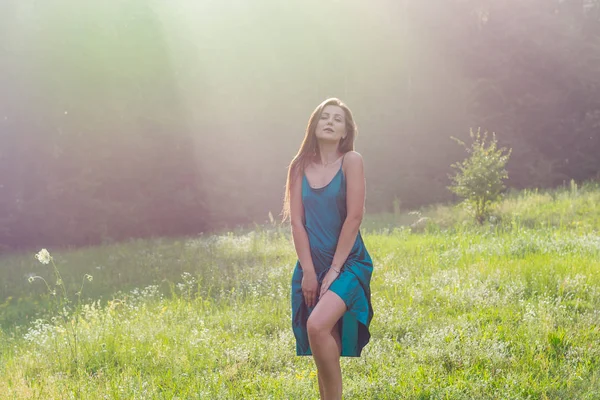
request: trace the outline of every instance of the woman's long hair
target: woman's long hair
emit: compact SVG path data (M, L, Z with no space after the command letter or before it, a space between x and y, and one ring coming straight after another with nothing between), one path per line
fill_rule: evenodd
M333 105L338 106L344 110L345 116L346 134L345 138L341 139L339 145L339 151L344 154L350 151L354 150L354 142L358 132L351 112L347 105L337 98L330 98L318 105L310 117L300 149L289 165L285 191L283 211L283 221L290 217L290 188L293 181L302 175L305 169L313 160L318 159L320 155L316 133L316 127L324 108L329 105Z

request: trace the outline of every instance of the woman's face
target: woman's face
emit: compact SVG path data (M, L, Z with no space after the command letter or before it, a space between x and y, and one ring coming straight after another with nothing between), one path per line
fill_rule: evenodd
M327 105L322 112L316 127L315 133L318 140L334 142L338 142L346 136L345 112L341 107L334 105Z

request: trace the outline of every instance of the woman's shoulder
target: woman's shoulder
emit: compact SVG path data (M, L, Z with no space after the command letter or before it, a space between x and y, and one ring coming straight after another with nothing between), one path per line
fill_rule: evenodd
M361 154L355 151L348 151L344 156L343 167L342 165L344 175L348 178L355 176L361 176L364 174L364 170L363 159Z
M344 165L359 165L363 163L363 159L361 154L357 152L352 150L353 151L348 151L344 156Z

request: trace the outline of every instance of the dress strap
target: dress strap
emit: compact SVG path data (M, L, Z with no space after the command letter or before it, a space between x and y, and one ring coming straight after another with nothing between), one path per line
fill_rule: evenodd
M340 164L340 169L342 169L344 161L345 155L348 153L344 153L344 155L342 157L341 166Z

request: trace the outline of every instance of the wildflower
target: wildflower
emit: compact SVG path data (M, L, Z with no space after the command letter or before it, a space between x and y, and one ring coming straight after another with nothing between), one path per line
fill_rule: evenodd
M32 276L31 275L28 279L28 282L31 283L36 279Z
M36 259L43 264L49 264L52 258L50 254L47 249L42 249L35 255Z
M86 274L85 277L87 280L91 282L93 280L93 276L88 274Z

